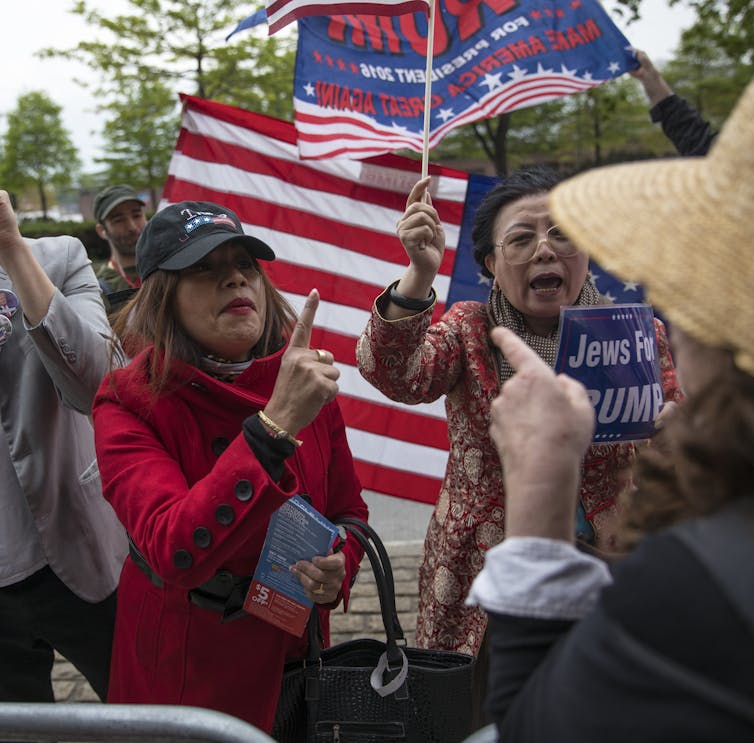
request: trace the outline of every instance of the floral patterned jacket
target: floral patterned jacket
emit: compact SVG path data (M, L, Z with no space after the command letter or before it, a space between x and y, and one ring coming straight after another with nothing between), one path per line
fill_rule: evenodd
M450 448L444 481L428 527L419 574L419 603L416 637L417 645L477 654L487 625L484 610L463 605L472 582L483 566L486 551L503 540L505 507L502 471L498 455L488 432L491 402L500 390L493 347L489 340L491 322L485 305L471 301L455 303L435 324L430 324L432 309L401 320L387 321L380 313L386 301L384 292L375 302L371 317L357 345L357 360L361 375L391 399L410 404L430 402L445 394ZM636 456L633 443L592 445L585 458L580 497L587 518L595 532L597 548L609 550L614 543L615 499L628 483L628 467ZM681 400L664 324L657 319L655 323L665 400Z

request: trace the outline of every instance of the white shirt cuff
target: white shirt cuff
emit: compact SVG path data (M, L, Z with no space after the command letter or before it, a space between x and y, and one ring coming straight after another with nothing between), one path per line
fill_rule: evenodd
M516 616L558 620L577 620L593 608L602 589L613 582L606 564L597 558L579 551L574 545L564 541L537 537L511 537L489 550L486 555L484 567L473 583L465 604L471 606L479 606L491 612Z

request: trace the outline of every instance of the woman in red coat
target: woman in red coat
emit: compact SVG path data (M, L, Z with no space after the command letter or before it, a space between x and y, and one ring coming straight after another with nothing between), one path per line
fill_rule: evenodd
M336 397L338 372L330 352L309 348L309 337L318 302L316 290L311 291L299 319L266 276L259 261L274 260L274 252L259 239L245 235L237 216L227 208L204 202L182 202L164 208L151 219L137 244L137 266L143 286L121 315L116 331L135 358L127 367L112 372L102 383L93 407L97 452L104 493L128 531L133 546L121 575L109 694L109 702L195 705L230 713L268 732L272 727L285 658L304 655L307 641L242 611L241 606L259 557L271 515L293 495L302 494L327 518L367 517ZM319 610L327 641L327 612L346 600L362 554L349 540L341 551L295 563L291 569Z

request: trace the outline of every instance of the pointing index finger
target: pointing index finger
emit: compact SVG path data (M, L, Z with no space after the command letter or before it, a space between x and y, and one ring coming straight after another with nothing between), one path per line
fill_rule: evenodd
M310 337L315 315L319 304L319 295L317 289L312 289L307 297L304 307L300 314L296 323L289 342L289 346L294 346L308 348L310 343Z
M516 372L527 371L537 374L553 375L553 371L538 354L511 330L501 327L496 327L491 332L491 337Z

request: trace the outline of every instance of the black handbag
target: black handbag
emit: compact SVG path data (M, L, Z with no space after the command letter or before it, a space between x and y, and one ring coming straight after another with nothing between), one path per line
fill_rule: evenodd
M309 649L307 658L286 663L272 737L281 743L381 743L385 741L407 741L413 743L454 743L464 740L472 731L472 682L476 660L473 656L457 652L407 647L396 609L392 567L383 543L369 525L356 519L344 519L337 522L363 547L370 561L377 586L386 638L385 642L368 638L352 640L326 649L320 649L317 611L312 611L309 622Z

